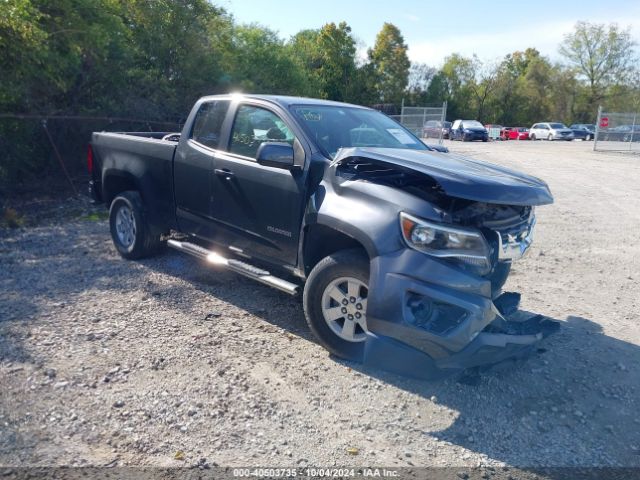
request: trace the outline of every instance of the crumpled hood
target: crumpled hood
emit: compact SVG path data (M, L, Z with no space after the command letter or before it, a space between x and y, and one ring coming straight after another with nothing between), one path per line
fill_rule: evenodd
M538 178L485 162L475 160L456 154L431 151L403 149L377 148L346 148L339 151L333 163L338 164L354 157L360 157L428 175L439 184L446 194L453 197L489 203L516 205L541 205L553 203L553 198L547 184Z

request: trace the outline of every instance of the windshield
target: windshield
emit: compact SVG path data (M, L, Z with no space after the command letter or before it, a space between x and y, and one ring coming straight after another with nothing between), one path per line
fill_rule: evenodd
M567 128L564 124L560 123L550 123L550 128L555 129L565 129Z
M462 122L463 128L484 128L482 124L479 122L475 120L465 120Z
M292 113L299 119L309 135L313 138L324 154L333 159L340 148L351 147L371 147L394 148L421 150L429 150L420 140L402 126L378 111L352 107L334 106L301 106L292 106Z

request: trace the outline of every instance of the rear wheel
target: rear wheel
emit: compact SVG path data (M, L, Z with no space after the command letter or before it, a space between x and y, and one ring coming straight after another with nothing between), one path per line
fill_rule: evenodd
M531 134L530 138L531 138L532 141L535 141L536 140L536 136L535 134Z
M158 253L162 246L160 234L154 234L145 218L143 203L140 193L133 191L125 191L112 200L109 215L110 229L113 242L120 255L128 259L136 259L146 257Z
M589 134L588 133L585 137L585 141L590 141L591 139L591 135Z
M553 135L551 134L549 134L547 138L548 141L553 141Z
M317 264L310 274L304 288L303 301L305 316L309 327L321 344L328 350L338 356L349 360L362 361L367 330L366 317L369 276L369 260L362 250L344 250L326 257Z

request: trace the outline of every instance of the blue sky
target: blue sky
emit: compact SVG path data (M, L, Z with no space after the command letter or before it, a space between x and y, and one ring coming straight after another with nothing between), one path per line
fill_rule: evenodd
M640 44L640 0L536 0L514 1L488 0L482 1L460 0L423 1L411 0L383 1L369 0L318 0L314 1L294 0L214 0L215 4L223 7L241 23L259 23L278 32L285 39L304 28L318 28L325 23L345 21L352 27L353 33L360 43L359 48L362 54L374 43L376 35L385 21L393 23L400 28L409 47L410 60L439 66L446 55L456 52L466 55L477 54L482 60L494 61L513 51L533 47L555 60L559 58L557 50L564 34L570 32L577 21L582 20L597 23L615 22L622 27L631 27L635 40Z

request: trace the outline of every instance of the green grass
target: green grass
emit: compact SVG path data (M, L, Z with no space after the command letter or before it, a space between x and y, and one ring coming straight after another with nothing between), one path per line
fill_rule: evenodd
M0 218L0 226L11 228L18 228L24 225L24 219L17 211L12 208L5 208L2 213L2 215Z
M98 221L107 220L109 216L108 212L106 211L100 211L98 212L94 212L80 218L83 220L90 221Z

